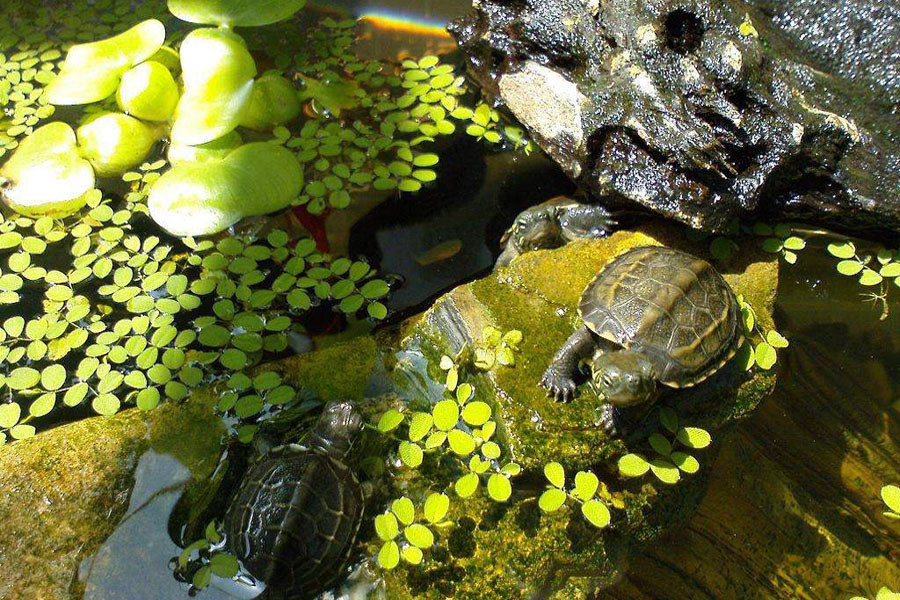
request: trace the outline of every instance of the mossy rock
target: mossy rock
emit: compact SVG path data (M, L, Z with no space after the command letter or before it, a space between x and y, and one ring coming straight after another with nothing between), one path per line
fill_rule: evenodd
M421 354L429 365L479 338L484 326L524 331L515 368L498 367L475 377L476 396L491 403L508 458L522 465L524 473L513 481L514 494L508 503L498 504L484 498L454 501L454 521L469 525L451 530L435 552L435 559L421 567L401 567L386 576L389 598L434 598L481 599L488 588L498 598L528 598L535 594L555 598L585 598L606 581L612 580L629 555L687 519L704 495L709 465L730 426L750 413L775 386L775 373L757 370L746 373L736 360L698 387L664 396L659 404L673 406L686 424L702 427L712 434L714 447L694 453L703 466L697 475L683 477L676 486L659 483L652 475L625 481L616 470L616 457L630 451L650 454L645 438L659 427L653 411L627 439L610 439L598 425L600 401L587 385L580 386L577 400L565 405L549 399L536 383L557 349L578 325L577 303L585 286L608 260L635 246L664 244L710 259L705 243L686 243L683 229L655 224L634 232L619 232L605 240L578 241L563 248L526 254L495 274L456 289L441 298L409 331L401 346L406 356ZM608 487L608 500L622 507L613 510L612 525L603 531L593 529L574 507L547 516L537 508L537 498L546 484L541 473L543 465L553 460L563 464L570 480L577 470L592 469ZM763 328L771 328L778 273L777 257L750 250L724 264L713 261L730 285L753 306ZM411 482L403 493L416 494L415 485Z
M34 437L0 447L0 540L0 570L4 575L0 585L0 597L11 600L19 599L80 597L76 575L81 560L93 554L113 531L127 508L139 457L148 450L173 456L197 479L207 478L212 472L219 457L224 424L211 410L217 397L204 391L183 404L167 404L149 413L134 409L109 417L95 417L53 429Z

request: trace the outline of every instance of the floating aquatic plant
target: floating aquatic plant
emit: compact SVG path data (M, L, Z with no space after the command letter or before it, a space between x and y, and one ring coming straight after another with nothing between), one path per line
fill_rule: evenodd
M59 74L46 88L44 97L47 102L57 105L74 105L87 104L106 99L116 93L123 75L131 68L153 56L164 45L166 33L164 24L155 19L149 19L114 37L95 42L73 46L68 53Z
M272 24L289 18L305 5L306 0L168 0L168 9L179 19L194 23L227 27L254 27Z
M587 521L599 529L607 528L611 521L611 513L608 508L597 496L600 486L600 479L592 471L580 471L575 475L574 484L571 490L567 491L564 466L557 462L551 462L544 466L544 474L549 483L548 488L539 496L538 505L543 512L552 513L560 509L567 501L571 501L579 505L582 514Z
M126 113L142 120L163 122L167 121L173 116L180 94L178 86L168 68L161 63L153 60L148 60L124 73L116 97L119 108Z
M701 428L680 425L678 417L674 410L665 406L659 412L659 420L664 430L669 432L671 438L660 432L652 433L647 440L656 456L649 458L642 454L629 453L621 457L618 462L619 471L623 476L631 478L643 476L649 471L660 481L667 484L676 484L680 479L682 474L693 474L699 471L700 463L688 450L704 449L710 445L711 437L707 431Z
M867 294L874 304L882 303L881 320L886 319L889 311L888 296L891 282L900 288L900 250L893 250L888 248L880 247L867 251L859 251L853 241L845 241L828 243L827 252L840 260L836 265L837 272L844 276L856 278L861 286L878 289Z
M181 45L180 52L184 92L177 106L171 134L174 143L196 145L211 142L233 131L239 124L249 106L254 87L254 78L257 72L255 63L242 38L228 30L203 28L194 31L187 35Z
M301 103L295 87L277 71L271 71L264 74L255 81L250 103L240 122L240 126L259 131L271 131L277 127L293 121L301 112Z
M159 225L174 235L183 236L201 236L221 232L245 217L271 213L287 208L303 186L303 174L292 153L280 146L263 141L244 145L227 154L224 159L181 163L165 173L152 187L148 201L150 215Z
M875 596L874 600L900 600L900 592L892 592L888 587L883 587L878 590ZM868 600L867 598L859 596L855 596L849 600Z
M446 519L451 502L447 495L439 493L431 493L425 498L420 517L414 504L410 498L404 496L392 502L389 509L375 518L375 531L382 544L376 559L379 566L389 570L397 567L401 559L410 564L417 565L423 561L424 552L432 548L436 540L434 530L451 526L451 522Z
M79 211L86 204L87 196L95 186L95 175L91 164L78 153L76 133L65 123L55 122L40 128L22 142L11 157L0 169L0 197L6 205L20 214L33 217L48 216L62 218Z
M79 149L83 157L89 161L98 177L117 177L141 164L148 156L153 146L162 135L162 131L157 127L150 125L130 116L120 113L104 113L94 116L77 130Z
M749 371L755 364L765 370L771 369L777 361L777 350L789 347L789 342L784 336L774 329L763 331L760 326L754 308L739 294L738 299L741 310L744 331L746 338L744 343L738 351L738 359L745 369Z
M886 485L881 488L880 494L882 499L888 510L883 513L887 518L895 520L900 520L900 487L893 485Z
M233 579L239 573L239 565L237 559L224 549L224 541L219 524L212 520L205 529L204 536L188 545L179 555L177 560L176 575L190 581L192 587L199 590L208 587L214 576L226 579Z

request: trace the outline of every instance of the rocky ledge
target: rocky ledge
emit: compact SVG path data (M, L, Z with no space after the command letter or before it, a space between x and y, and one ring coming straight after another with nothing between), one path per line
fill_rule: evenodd
M611 207L646 209L704 230L722 231L735 219L753 213L806 220L842 229L900 232L900 123L889 97L872 91L872 86L825 73L823 62L803 58L808 45L791 38L763 12L736 0L608 0L478 0L474 12L451 26L468 61L469 70L487 95L506 107L565 172L598 200ZM833 11L821 11L835 21L834 12L860 10L859 6L834 3ZM816 30L836 37L841 28L828 26ZM834 69L852 75L857 69Z

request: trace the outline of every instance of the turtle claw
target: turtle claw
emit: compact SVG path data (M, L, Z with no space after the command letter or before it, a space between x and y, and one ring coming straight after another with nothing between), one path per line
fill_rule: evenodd
M571 377L560 374L557 370L552 367L547 369L541 379L539 385L547 391L549 396L553 397L558 402L567 402L573 399L576 391L576 385L574 381Z
M602 408L600 419L600 424L609 437L617 436L620 432L617 422L615 407L609 404L605 404Z

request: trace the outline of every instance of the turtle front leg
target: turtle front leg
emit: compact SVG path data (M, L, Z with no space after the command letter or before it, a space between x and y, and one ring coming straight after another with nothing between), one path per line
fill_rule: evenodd
M597 239L606 237L618 227L618 222L613 213L601 205L595 204L585 204L573 202L559 209L559 223L562 236L566 243L579 239Z
M586 326L582 326L572 334L555 355L550 365L544 373L540 381L540 386L547 390L548 394L558 401L569 401L574 397L576 386L574 375L580 360L591 355L595 345L595 341L592 333Z

